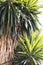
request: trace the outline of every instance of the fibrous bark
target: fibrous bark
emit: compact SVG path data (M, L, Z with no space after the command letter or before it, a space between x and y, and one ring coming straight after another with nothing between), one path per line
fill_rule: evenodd
M3 35L2 35L0 39L0 64L4 63L8 61L12 60L14 52L14 50L16 50L17 45L17 41L15 37L13 40L9 34L8 37L7 37ZM3 64L6 65L12 65L12 62L8 62L10 63Z

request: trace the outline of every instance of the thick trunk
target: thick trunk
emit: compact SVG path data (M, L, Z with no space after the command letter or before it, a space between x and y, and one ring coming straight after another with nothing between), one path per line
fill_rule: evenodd
M17 42L16 38L13 40L10 35L9 37L8 35L7 39L3 34L0 39L0 64L4 63L4 62L12 60L14 51L15 48L16 50ZM7 64L4 65L12 65L12 62L11 62Z
M15 49L16 51L17 43L17 38L15 37L12 38L10 35L10 33L7 37L3 35L1 36L0 41L0 64L1 64L8 61L12 60L14 52ZM21 24L19 24L15 27L17 28L18 36L18 41L20 36L21 38L22 36L22 28ZM10 63L4 64L5 65L12 65L12 62L8 62Z

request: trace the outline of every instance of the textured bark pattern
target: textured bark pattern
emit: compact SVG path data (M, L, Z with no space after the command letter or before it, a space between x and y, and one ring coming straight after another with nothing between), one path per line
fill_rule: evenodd
M0 64L1 64L12 59L13 57L14 50L15 50L17 46L17 42L16 38L13 40L10 35L6 38L3 34L0 39ZM3 65L12 65L11 61L10 63L6 64Z
M4 63L4 62L12 60L14 52L15 49L16 51L17 43L17 38L15 37L12 38L9 34L8 37L5 37L3 34L0 39L0 64ZM20 24L19 23L16 27L18 34L18 40L20 36L21 38L22 36L22 25ZM3 64L6 65L12 65L12 62L11 62L7 64Z

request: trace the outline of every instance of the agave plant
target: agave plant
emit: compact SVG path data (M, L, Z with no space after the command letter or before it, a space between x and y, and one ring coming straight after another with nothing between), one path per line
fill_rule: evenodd
M28 34L24 34L24 37L19 39L21 40L18 42L20 42L20 46L18 51L17 54L16 53L14 58L16 59L14 59L16 64L14 65L41 65L41 60L43 60L43 35L41 34L36 34L36 33L31 36L33 36L32 41L31 43L30 40L27 35ZM35 35L35 36L34 37L34 35Z

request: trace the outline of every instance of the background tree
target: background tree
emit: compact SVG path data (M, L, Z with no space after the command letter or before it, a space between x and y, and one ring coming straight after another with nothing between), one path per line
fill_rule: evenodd
M24 35L21 39L20 37L19 46L18 44L19 48L18 46L17 51L14 57L15 63L15 65L41 65L41 61L43 61L43 34L38 33L38 34L34 32L32 32L32 39L30 43L30 40L25 32Z

